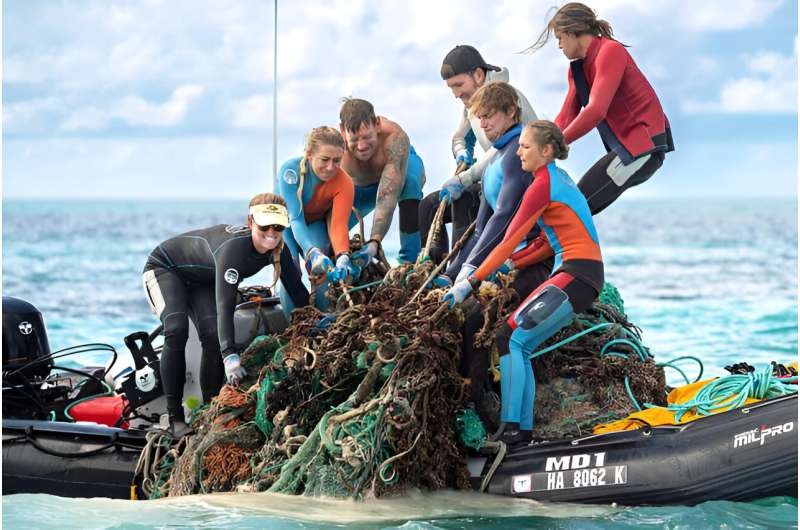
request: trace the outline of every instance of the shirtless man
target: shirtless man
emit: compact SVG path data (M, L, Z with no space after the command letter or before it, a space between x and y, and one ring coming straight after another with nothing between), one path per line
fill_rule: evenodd
M340 129L346 144L342 167L352 178L355 188L354 207L362 218L374 210L374 217L369 239L361 250L353 255L353 260L366 263L376 256L391 223L395 209L399 203L400 245L399 262L414 262L421 249L418 225L418 208L425 179L423 162L410 144L408 136L398 124L384 117L377 116L371 103L363 99L346 98L340 112ZM354 214L350 216L350 229L358 222Z

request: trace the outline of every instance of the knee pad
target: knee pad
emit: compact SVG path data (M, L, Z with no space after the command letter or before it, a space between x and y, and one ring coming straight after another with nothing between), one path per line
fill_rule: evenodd
M534 349L563 327L570 323L574 317L574 311L567 294L555 285L547 285L537 295L526 302L516 311L512 317L516 327L510 339L511 347L520 348L525 354L530 355Z
M573 309L568 296L561 288L551 284L545 286L537 295L531 298L516 310L512 317L517 328L529 329L552 320L562 320L567 317L571 318L574 314Z

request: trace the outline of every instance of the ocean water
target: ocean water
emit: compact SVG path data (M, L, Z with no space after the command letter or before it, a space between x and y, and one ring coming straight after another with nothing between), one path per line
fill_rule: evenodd
M606 278L620 289L629 318L643 329L644 342L659 361L689 355L702 359L706 374L722 375L724 365L744 360L758 366L774 360L785 362L797 359L797 199L696 199L641 201L623 199L596 218L606 269ZM119 528L177 527L226 528L373 528L459 528L467 526L487 528L768 528L797 526L797 499L774 498L754 503L709 502L695 507L612 508L552 505L469 494L446 492L363 504L257 495L230 495L140 503L104 500L71 500L42 495L19 495L3 497L3 525L8 527ZM26 299L43 311L52 350L90 342L109 343L123 353L123 337L133 331L154 329L158 322L147 306L141 284L141 270L150 250L159 242L183 231L220 223L241 222L246 201L39 201L3 200L3 294ZM89 352L60 362L100 366L109 358L106 352ZM681 365L692 378L699 369L690 361ZM390 256L397 251L396 237L386 243ZM673 384L681 383L679 374L670 372L667 379ZM251 283L267 283L269 274L252 278Z

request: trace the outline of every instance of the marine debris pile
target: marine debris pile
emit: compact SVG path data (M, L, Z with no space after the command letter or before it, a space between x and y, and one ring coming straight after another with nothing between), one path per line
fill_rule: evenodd
M624 311L624 302L619 292L612 284L606 283L599 297L589 309L543 344L532 356L536 384L534 438L549 440L590 434L594 425L623 418L645 404L664 405L666 401L666 384L664 372L641 341L641 330L629 321ZM516 293L510 286L516 272L499 276L497 283L484 282L478 294L484 313L484 325L477 335L475 340L488 349L492 347L494 338L505 320L521 301ZM498 361L494 350L492 364L497 365Z
M373 264L362 284L369 287L350 293L353 304L343 303L341 289L333 295L340 309L333 323L314 307L299 308L292 315L292 325L280 336L258 337L241 356L249 377L237 388L226 385L210 405L197 412L191 423L195 432L172 446L168 435L154 435L140 465L144 491L152 498L224 491L268 491L292 494L369 498L402 493L410 489L470 488L466 444L475 447L475 434L464 433L468 382L458 372L463 314L460 308L452 310L440 302L443 290L420 289L433 267L429 260L415 265L403 265L386 271ZM606 324L601 333L588 333L537 358L537 436L558 437L588 432L591 423L620 418L635 410L627 396L625 376L636 399L657 403L664 398L663 374L650 357L635 355L635 341L621 341L639 332L614 305L599 301L585 316L550 341L551 345L595 325ZM494 330L518 303L508 277L500 277L500 286L485 283L481 293L486 323L477 340L490 343ZM616 339L615 355L608 355L605 346Z

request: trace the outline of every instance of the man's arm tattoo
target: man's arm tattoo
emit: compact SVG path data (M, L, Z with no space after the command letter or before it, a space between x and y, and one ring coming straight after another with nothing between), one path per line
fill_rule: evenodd
M371 238L382 240L389 228L397 205L399 196L405 183L405 179L408 163L410 144L408 137L404 132L400 132L390 139L387 149L387 162L383 170L378 186L376 204L371 234Z

